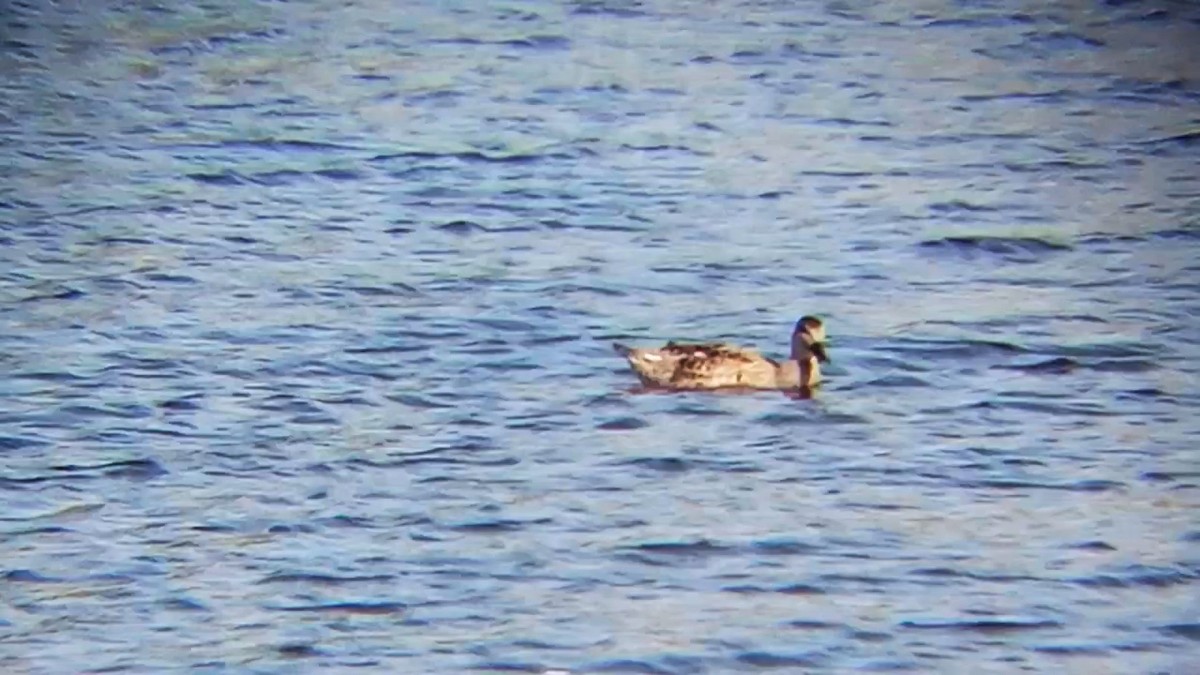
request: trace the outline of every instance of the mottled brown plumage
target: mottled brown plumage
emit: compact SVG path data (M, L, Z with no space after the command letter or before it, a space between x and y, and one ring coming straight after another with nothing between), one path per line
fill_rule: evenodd
M781 362L766 357L754 350L726 343L687 343L669 342L658 349L637 349L614 343L614 348L624 356L643 383L651 386L683 390L733 388L778 389L814 386L820 382L819 360L827 360L822 342L825 336L823 324L816 317L807 316L798 321L793 332L791 358Z

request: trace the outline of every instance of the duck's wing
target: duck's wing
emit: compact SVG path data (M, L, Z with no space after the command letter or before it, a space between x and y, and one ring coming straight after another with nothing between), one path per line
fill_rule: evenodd
M763 356L755 350L726 343L669 343L660 351L665 355L670 354L676 361L674 371L671 377L672 384L683 387L698 388L769 386L773 384L777 363Z
M657 350L661 354L682 360L727 359L736 361L762 359L761 355L754 350L723 342L689 343L671 341Z

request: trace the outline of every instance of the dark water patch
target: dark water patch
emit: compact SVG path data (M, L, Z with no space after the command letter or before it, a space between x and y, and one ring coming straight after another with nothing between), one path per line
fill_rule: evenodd
M559 672L568 673L568 670L556 671L556 670L537 663L516 661L485 661L472 666L468 669L476 671L499 672L532 673L541 674Z
M945 202L936 202L928 205L927 209L935 213L944 214L949 214L965 212L987 212L1000 210L996 207L959 200L952 200ZM964 238L959 237L957 238L947 238L951 241Z
M796 583L777 586L767 587L751 584L734 585L723 587L721 591L739 594L753 594L774 593L799 596L810 595L823 595L828 592L824 588L809 584Z
M199 282L193 277L185 275L170 274L164 273L146 273L142 275L145 280L153 282L169 284L191 285Z
M0 452L12 451L25 449L40 448L51 444L47 441L35 438L20 436L9 436L0 436Z
M1064 656L1094 656L1103 655L1109 653L1111 648L1107 646L1099 645L1075 644L1058 644L1054 645L1041 645L1032 647L1035 652Z
M518 358L502 360L488 360L476 366L483 370L499 372L530 371L539 371L544 370L545 364L530 357Z
M772 427L785 427L810 425L827 423L830 421L813 414L806 414L802 412L774 412L761 415L754 420L756 424ZM853 422L858 422L864 420L858 419Z
M401 282L392 282L384 286L369 286L357 285L343 287L347 290L356 294L368 297L403 297L417 295L420 293L415 287Z
M1200 569L1183 565L1166 567L1136 564L1121 568L1112 573L1091 575L1072 579L1073 583L1086 587L1099 588L1124 588L1147 587L1161 588L1193 584L1200 580Z
M308 415L321 416L326 413L321 407L308 401L284 394L274 394L262 400L249 403L249 407L259 410L275 412L292 413L298 415Z
M772 538L753 542L749 548L749 552L764 555L807 555L819 551L822 547L790 538Z
M372 528L378 527L373 519L366 517L359 517L340 514L335 516L317 519L317 523L323 526L334 528L349 528L353 529ZM404 525L421 524L427 524L429 519L421 519L410 522L406 521L402 523Z
M83 291L74 288L64 287L58 290L44 292L31 294L20 299L19 302L24 303L40 302L50 300L75 300L89 296Z
M953 406L926 408L923 412L937 415L973 410L999 410L1037 413L1049 415L1092 417L1105 417L1126 414L1116 409L1098 404L1058 404L1028 400L1031 394L1023 393L1021 399L1002 398L995 400L985 400Z
M1156 483L1173 483L1179 480L1192 480L1200 478L1200 471L1146 471L1141 473L1141 479Z
M1062 628L1065 624L1056 620L1043 618L1012 616L990 616L978 618L969 617L961 618L933 618L913 619L901 621L898 625L902 628L976 632L990 634L1030 631L1057 628Z
M1029 37L1026 41L1026 45L1043 49L1049 52L1089 50L1104 47L1105 41L1078 33L1070 31L1055 30L1042 33L1037 33Z
M795 654L761 651L748 651L737 654L733 660L743 666L762 669L791 668L822 668L826 663L826 658L819 652Z
M1087 362L1080 361L1066 357L1055 357L1050 359L1027 364L1002 364L992 368L1022 371L1032 374L1043 374L1056 375L1069 374L1078 370L1086 370L1098 372L1139 373L1155 370L1159 367L1156 363L1147 360L1134 358L1120 359L1109 359Z
M24 536L30 536L56 534L72 533L76 530L59 526L47 526L40 527L6 530L0 531L0 535L7 539L11 538L13 539ZM2 479L0 479L0 485L3 485Z
M569 49L571 45L571 41L568 37L560 35L533 35L525 37L503 41L499 43L505 46L544 51L553 51Z
M532 153L487 153L480 151L447 152L443 153L413 150L405 152L381 154L370 158L366 161L375 162L386 162L398 159L423 160L437 160L446 159L469 164L479 163L484 164L532 164L548 159L573 159L573 154L562 152Z
M1141 359L1122 359L1120 360L1102 360L1086 364L1087 369L1099 372L1142 373L1153 371L1160 368L1159 364L1152 361ZM1151 390L1138 390L1130 393L1148 394ZM1155 392L1160 396L1164 395L1163 392Z
M210 612L210 608L201 602L189 597L183 596L178 596L159 601L158 605L165 609L189 612Z
M1159 230L1152 233L1152 237L1157 239L1174 240L1200 240L1200 227L1193 227L1191 228L1171 228Z
M316 532L317 528L308 524L276 524L271 526L266 529L267 534L280 534L301 533L308 534Z
M0 477L0 484L13 486L38 483L95 479L100 477L141 481L147 481L170 473L151 459L134 459L136 460L119 461L88 466L67 464L49 467L53 473L14 477Z
M512 466L520 463L520 459L513 457L502 457L494 459L479 459L448 456L444 454L448 450L440 449L435 453L431 453L398 458L387 461L370 460L359 458L348 460L347 465L369 469L386 469L401 468L424 464L439 464L486 467L499 467ZM462 449L467 452L474 451L470 448Z
M1123 491L1128 487L1124 482L1097 479L1068 482L1041 482L1011 479L985 479L983 480L958 480L958 484L963 487L978 489L1001 490L1050 490L1074 492L1096 492Z
M653 542L633 545L620 548L617 555L619 558L633 562L654 566L671 566L680 561L701 561L716 556L728 556L736 553L737 548L719 544L705 539L689 541L665 542Z
M27 569L13 569L4 573L3 577L6 581L16 583L58 583L64 580L57 578L51 578Z
M160 409L174 411L194 411L202 409L201 402L204 398L204 393L194 393L183 396L166 400L157 404Z
M86 574L76 577L63 577L44 575L29 569L13 569L3 574L1 578L7 581L17 583L44 584L60 584L103 583L134 584L139 580L128 575L109 573Z
M826 630L845 629L846 625L816 620L797 619L783 622L783 626L800 630Z
M202 143L176 144L170 147L183 148L191 147L198 148L224 148L264 150L289 154L305 152L313 153L350 152L361 152L364 148L321 141L312 141L300 139L276 138L263 138L261 139L237 139L227 140L216 143Z
M406 335L405 337L413 338L413 342L365 346L361 347L353 346L348 346L343 350L347 354L377 354L381 355L400 354L410 354L428 351L434 348L429 344L425 344L419 336ZM465 334L455 332L454 336L460 336ZM381 374L377 372L372 374L377 376Z
M1156 348L1151 345L1144 343L1105 342L1077 345L1065 345L1055 348L1054 351L1060 352L1062 356L1082 358L1101 359L1131 359L1151 357L1156 356Z
M342 602L284 606L269 606L265 609L288 612L383 616L403 613L408 610L408 605L398 602L379 601L381 602Z
M1090 540L1069 545L1068 548L1079 550L1098 552L1112 552L1117 550L1116 547L1102 540Z
M596 429L619 431L634 430L644 428L649 426L649 422L637 417L629 416L624 416L605 420L596 425Z
M727 416L732 413L705 404L701 402L682 401L677 405L671 407L671 414L679 414L679 416L712 417L722 417ZM725 395L753 394L757 392L739 392L739 390L734 389L724 393ZM684 392L667 392L667 393L683 395L684 396L696 393ZM703 396L704 392L699 395Z
M573 294L596 295L606 297L613 297L620 298L630 296L625 291L605 285L601 283L585 284L576 283L572 282L550 287L547 291L553 295L569 295Z
M1039 103L1049 105L1067 103L1075 93L1065 88L1046 91L1029 91L1009 92L990 94L965 94L960 96L959 100L968 104L984 103L998 101L1013 101ZM999 50L981 49L976 49L975 52L987 56L997 57Z
M202 111L217 111L238 110L252 108L256 107L256 103L206 103L202 104L188 103L183 106L189 110ZM172 147L221 147L221 143L204 144L194 143L183 143L181 144L176 144Z
M313 658L320 657L328 654L311 643L303 643L295 642L281 645L276 647L276 651L282 656L290 659Z
M970 29L989 27L997 27L1015 25L1026 25L1035 23L1037 19L1028 14L1019 12L1008 14L992 14L968 17L941 18L929 19L923 26L927 28Z
M544 518L528 520L508 519L486 519L469 521L445 526L450 530L459 532L483 534L513 532L525 530L532 526L552 524L554 519Z
M668 666L659 666L650 661L631 659L614 659L581 665L581 672L590 673L614 673L644 675L676 675L682 672L701 672L694 669L681 670ZM671 661L680 657L665 657L664 661Z
M352 181L361 179L365 176L362 172L349 169L335 169L331 168L311 171L312 175L335 181Z
M938 578L962 578L1000 583L1008 583L1041 581L1042 579L1034 576L976 572L946 567L934 567L930 568L919 568L911 570L911 574L920 576Z
M1140 141L1139 143L1148 145L1171 144L1178 144L1188 148L1200 140L1200 129L1196 129Z
M485 233L489 231L486 227L474 222L465 220L456 220L434 226L434 229L445 232L457 235L467 235L477 233Z
M1021 354L1028 349L1012 343L995 340L974 340L970 339L944 340L897 337L891 340L888 346L889 350L896 351L909 355L935 360L954 360L959 361L970 358L994 358L999 355Z
M342 576L313 573L289 573L282 572L269 575L254 583L261 584L294 583L303 584L310 584L320 586L339 586L365 582L380 582L391 581L396 578L392 575Z
M387 394L384 398L413 408L422 409L446 409L455 408L456 404L449 402L440 401L428 396L423 396L415 394Z
M863 585L873 587L879 587L892 586L896 584L898 580L894 579L862 574L852 574L831 573L820 575L819 579L823 582L835 587L845 585ZM857 556L860 557L870 557L868 556Z
M1006 262L1025 263L1040 261L1052 255L1072 249L1069 245L1031 237L948 236L937 239L922 241L918 245L922 250L939 255L951 255L965 259L973 260L992 257Z
M666 473L679 473L690 470L695 466L693 462L685 458L679 457L646 457L620 461L618 464L653 470Z
M642 0L574 0L569 3L572 14L579 15L605 16L617 18L635 18L647 16Z
M1035 374L1068 374L1078 369L1081 363L1065 357L1057 357L1051 359L1028 364L1001 364L992 367L998 369L1015 370Z
M640 145L629 143L625 143L620 146L622 149L636 151L651 154L675 154L702 157L709 156L710 153L683 145L661 144L656 144Z
M236 186L250 184L254 182L237 173L230 171L223 171L211 173L198 172L187 174L188 178L196 182L210 185L223 186Z
M1180 623L1170 624L1163 626L1158 630L1171 635L1183 637L1193 641L1200 641L1200 622L1194 623Z
M475 317L468 320L469 323L500 332L512 332L525 334L535 332L539 327L533 323L528 322L516 319L493 317Z
M898 375L894 374L884 376L870 381L863 386L871 389L886 388L923 388L931 386L931 383L923 379L909 375Z

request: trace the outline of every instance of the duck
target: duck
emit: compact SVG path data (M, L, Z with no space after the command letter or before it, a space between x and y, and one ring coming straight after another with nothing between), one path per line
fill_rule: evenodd
M825 325L817 316L805 315L796 322L791 337L791 352L789 358L781 362L764 356L755 350L727 343L682 343L671 341L659 348L636 348L613 342L613 349L625 358L644 385L665 389L696 390L733 388L754 389L784 389L811 388L821 382L820 363L827 361Z

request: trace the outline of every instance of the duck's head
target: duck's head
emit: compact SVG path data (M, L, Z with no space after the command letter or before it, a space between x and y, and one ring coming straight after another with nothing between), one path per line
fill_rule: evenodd
M824 324L818 317L807 315L797 321L792 336L792 358L798 360L806 358L810 355L814 356L821 362L829 361L826 351L826 336Z

